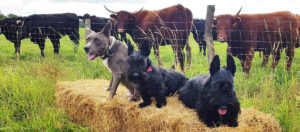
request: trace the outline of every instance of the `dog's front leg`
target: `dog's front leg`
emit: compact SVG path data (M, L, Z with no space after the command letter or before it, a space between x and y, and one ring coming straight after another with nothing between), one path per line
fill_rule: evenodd
M109 87L104 90L109 91L111 90L111 88L113 81L113 75L110 81Z
M159 95L155 96L155 98L157 103L156 106L157 108L161 108L161 107L166 105L167 104L166 99L167 98L163 95Z
M113 79L112 85L110 91L109 101L110 100L112 100L114 95L116 94L116 91L119 84L121 80L122 76L119 74L114 74L113 77L112 81Z
M143 94L141 92L141 96L143 100L143 102L139 104L139 108L142 108L151 104L151 97L149 95Z

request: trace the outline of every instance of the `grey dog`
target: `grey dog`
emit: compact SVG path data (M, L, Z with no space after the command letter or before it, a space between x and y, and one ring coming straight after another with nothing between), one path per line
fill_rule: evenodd
M89 60L93 60L99 57L102 59L103 63L108 69L112 74L112 78L109 87L105 90L110 91L110 93L109 100L113 99L113 97L116 93L116 91L120 82L127 87L127 88L130 92L130 94L128 94L130 100L134 100L138 99L137 97L138 93L136 92L135 91L136 86L135 84L130 82L127 78L127 74L129 66L128 61L127 46L123 43L122 42L117 40L113 37L109 36L111 32L112 26L112 24L109 20L103 29L99 32L89 31L91 32L86 39L86 45L84 48L85 52L88 54L88 58Z

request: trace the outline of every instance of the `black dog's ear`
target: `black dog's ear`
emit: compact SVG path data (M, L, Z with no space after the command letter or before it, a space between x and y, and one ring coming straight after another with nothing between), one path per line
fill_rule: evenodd
M149 44L150 43L144 43L140 44L140 45L139 49L142 54L147 57L149 56L151 52L151 48Z
M129 42L130 43L126 43L128 47L128 56L129 56L133 53L134 49L133 45Z
M151 66L152 64L152 62L148 57L147 62L147 67Z
M208 70L210 70L210 74L212 75L216 73L216 72L220 70L220 60L218 55L216 55L213 59L210 65L210 69Z
M108 21L105 26L102 30L101 32L107 37L109 37L111 33L112 25L113 24L109 21Z
M234 77L236 70L236 66L234 60L232 56L228 54L227 57L227 66L226 70L229 70L232 74Z

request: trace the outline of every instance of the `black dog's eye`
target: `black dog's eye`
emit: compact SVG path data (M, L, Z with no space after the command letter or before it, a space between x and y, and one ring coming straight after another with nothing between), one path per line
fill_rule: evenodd
M144 61L145 60L141 59L137 62L140 64L144 64Z
M133 57L131 56L129 56L128 61L129 63L133 61Z

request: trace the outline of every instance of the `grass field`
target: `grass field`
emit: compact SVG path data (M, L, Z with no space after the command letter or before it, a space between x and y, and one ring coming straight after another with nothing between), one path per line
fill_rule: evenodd
M21 54L18 58L14 53L14 48L13 44L6 40L2 34L0 37L0 131L6 130L11 131L36 131L40 130L55 131L88 131L89 129L75 124L71 122L61 109L57 109L55 100L54 89L56 82L61 81L69 81L81 79L91 79L100 78L109 79L111 76L110 72L104 67L100 59L93 61L88 61L83 49L85 43L84 36L84 29L80 29L81 34L80 45L78 52L74 53L74 45L67 36L60 40L61 43L60 56L53 55L53 47L50 41L47 39L45 51L46 58L41 57L38 45L34 44L28 39L22 40L21 50ZM271 57L268 65L264 69L260 65L262 60L256 52L249 79L244 77L239 60L235 58L238 69L235 78L235 89L240 100L242 107L247 108L252 107L269 114L275 117L281 125L284 131L300 131L300 51L300 47L296 51L292 69L290 74L286 74L285 69L285 55L283 54L280 62L277 68L273 70L270 69ZM194 40L190 38L190 43L192 47L192 64L190 70L184 74L191 78L199 74L208 73L207 57L199 54L198 46ZM170 47L161 47L161 56L165 67L170 68L174 60L174 55ZM221 58L221 66L226 65L226 43L215 43L215 48L216 52ZM152 53L151 57L154 63L158 63Z

